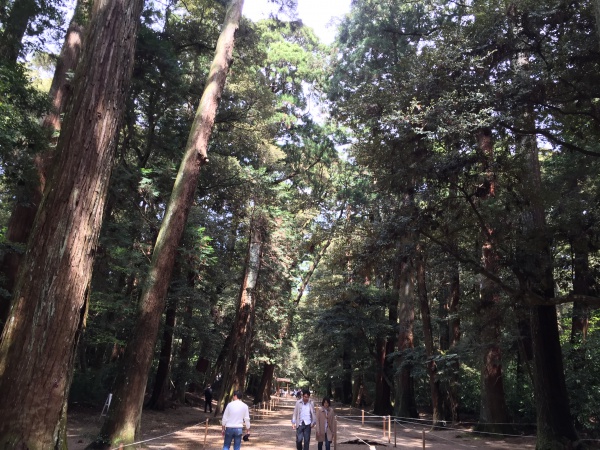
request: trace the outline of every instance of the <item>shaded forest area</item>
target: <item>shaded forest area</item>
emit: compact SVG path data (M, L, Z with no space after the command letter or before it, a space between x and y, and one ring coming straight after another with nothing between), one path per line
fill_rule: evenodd
M69 404L102 406L112 392L111 409L90 448L107 448L136 441L145 408L163 409L212 383L219 414L235 389L243 389L258 403L271 397L277 376L347 404L365 406L376 414L413 418L426 411L437 425L475 417L479 431L518 434L535 424L538 449L585 448L600 437L600 226L600 0L377 0L354 0L333 44L325 46L301 21L273 18L255 23L242 17L244 0L195 0L160 2L129 0L62 1L6 0L0 3L0 399L0 448L65 449ZM275 0L283 17L294 17L295 0Z

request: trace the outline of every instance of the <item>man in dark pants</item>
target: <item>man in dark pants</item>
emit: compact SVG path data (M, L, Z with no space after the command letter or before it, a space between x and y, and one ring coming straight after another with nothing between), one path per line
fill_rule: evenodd
M212 413L212 402L213 396L212 391L210 383L206 388L204 392L205 400L205 413L207 412L207 408L208 408L210 413Z
M307 389L302 389L302 398L296 402L292 419L292 428L296 430L296 444L297 450L308 450L309 448L312 427L316 426L316 417L314 405L310 398L310 391Z

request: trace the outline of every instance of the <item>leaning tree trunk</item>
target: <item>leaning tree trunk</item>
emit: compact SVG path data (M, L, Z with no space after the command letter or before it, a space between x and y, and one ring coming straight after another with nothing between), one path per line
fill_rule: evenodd
M0 37L0 57L3 63L15 64L22 52L23 48L22 42L29 23L40 13L40 8L35 0L16 0L13 4L9 14L4 23L4 29Z
M478 427L479 431L484 431L501 433L509 431L508 409L506 404L503 377L502 354L500 342L502 319L503 315L500 309L500 300L499 289L489 278L482 276L481 283L479 309L479 315L482 319L480 327L480 343L482 347L481 371L480 412ZM476 135L478 145L481 155L484 177L480 190L480 206L485 207L486 200L494 198L496 188L495 175L492 170L494 159L494 153L491 129L485 128L479 130ZM498 275L498 258L495 239L496 230L489 223L481 222L483 240L482 253L482 265L486 272L494 275Z
M54 143L60 130L60 117L64 112L73 92L68 76L68 72L74 72L80 59L83 37L83 12L86 2L81 0L76 3L75 12L68 29L65 38L57 63L49 94L51 109L48 115L44 118L43 126ZM27 182L23 190L22 198L18 198L7 225L6 237L9 242L20 244L26 244L29 237L46 182L50 175L51 158L54 154L54 150L48 149L42 153L35 156L35 164L38 173ZM22 256L20 252L13 250L7 250L0 264L0 271L3 275L3 287L12 295ZM0 334L8 316L10 308L10 300L0 301Z
M91 23L82 61L76 71L73 100L58 141L56 168L40 205L16 285L11 313L0 342L0 448L47 449L67 445L62 440L66 421L64 404L69 390L68 383L76 354L77 339L84 325L92 268L114 156L115 140L132 72L135 43L143 0L107 0L100 2Z
M90 5L88 0L78 0L75 9L73 17L66 32L65 38L57 62L52 82L49 93L51 103L49 112L44 119L43 126L50 132L56 134L61 130L61 116L66 109L72 95L72 84L69 78L69 73L75 71L80 58L83 45L84 31L84 26L87 22L88 10Z
M179 243L182 236L189 211L192 205L201 166L208 161L207 154L208 143L212 130L218 105L221 97L232 60L235 33L239 25L244 0L231 0L225 18L224 25L218 40L214 58L210 69L203 94L192 127L167 209L157 239L138 310L138 314L133 334L125 353L123 371L118 378L113 395L113 407L100 432L99 440L108 445L128 444L133 443L139 431L143 401L148 374L151 364L160 321Z
M250 240L246 260L245 271L240 290L237 310L228 344L227 355L224 365L221 391L215 412L215 416L223 411L226 404L232 397L233 391L238 389L243 391L253 334L253 325L255 313L256 301L255 289L260 269L262 252L266 233L266 220L262 217L257 215L252 218L250 229Z

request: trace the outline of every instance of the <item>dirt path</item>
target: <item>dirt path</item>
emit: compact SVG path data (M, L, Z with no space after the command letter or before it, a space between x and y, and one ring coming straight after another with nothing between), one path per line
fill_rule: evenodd
M383 436L383 419L366 416L364 426L360 416L352 416L350 410L338 408L338 431L337 450L378 450L386 448L395 448L421 450L424 429L426 448L440 450L482 449L495 450L518 449L535 449L535 439L526 437L513 437L501 439L492 439L488 436L475 434L466 429L456 430L431 431L418 426L398 424ZM135 448L174 450L221 450L223 443L219 419L204 413L203 409L186 406L164 412L144 411L142 418L142 443L136 446L125 447L125 450ZM242 450L295 449L295 433L290 426L294 399L279 400L273 411L253 411L251 419L251 439L242 443ZM83 450L97 432L101 424L99 414L74 410L70 415L68 430L69 450ZM316 450L317 444L313 432L310 448Z

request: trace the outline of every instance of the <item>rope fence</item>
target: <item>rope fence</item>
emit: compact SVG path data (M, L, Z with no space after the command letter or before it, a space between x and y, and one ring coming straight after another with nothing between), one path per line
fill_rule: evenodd
M459 428L445 425L438 429L439 423L435 423L429 419L406 418L400 417L375 415L362 410L360 415L342 415L338 413L337 417L338 423L338 434L343 435L339 432L344 430L344 435L350 435L364 442L377 439L376 435L385 442L392 443L392 434L393 438L394 447L397 447L397 440L398 436L397 425L401 426L406 432L415 433L414 439L422 439L423 448L425 448L426 441L430 441L434 438L444 441L452 442L455 446L471 448L471 446L460 443L443 436L439 431L453 431L475 435L486 435L498 437L517 438L526 438L535 439L536 435L501 433L475 430L466 428ZM358 424L363 427L379 428L382 434L370 432L371 438L366 438L363 431L361 438L357 432L349 432L348 429L354 427ZM489 424L492 425L509 425L507 424Z

